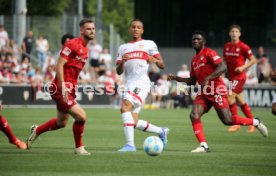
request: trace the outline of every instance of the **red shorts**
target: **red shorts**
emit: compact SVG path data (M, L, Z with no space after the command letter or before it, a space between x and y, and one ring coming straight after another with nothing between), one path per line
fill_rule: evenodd
M57 110L61 112L68 113L69 109L76 104L78 103L75 100L75 95L73 94L68 94L68 102L65 102L63 99L63 98L62 94L57 92L58 93L56 93L52 95L51 94L52 99L56 102L56 106Z
M243 88L246 81L246 77L245 79L235 79L231 80L231 84L229 88L230 90L231 88L230 92L232 90L234 93L239 94L243 91Z
M208 112L213 105L215 109L220 109L229 108L228 99L227 95L221 95L217 94L215 95L197 95L194 101L194 104L199 104L203 106L205 111L207 111Z

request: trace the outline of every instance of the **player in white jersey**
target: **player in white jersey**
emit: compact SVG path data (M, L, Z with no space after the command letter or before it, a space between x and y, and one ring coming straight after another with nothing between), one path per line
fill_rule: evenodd
M116 64L117 64L116 70L119 75L125 72L125 88L121 110L122 119L124 127L124 131L126 140L126 145L122 147L119 151L122 152L132 152L137 150L134 143L134 128L142 131L155 133L158 134L163 142L165 148L167 144L167 136L169 132L169 128L162 128L151 124L143 120L138 120L139 113L141 109L142 104L145 99L150 91L151 84L148 75L148 70L149 64L155 63L159 68L163 69L165 66L164 62L158 50L156 45L153 41L149 40L143 40L142 35L144 31L143 26L143 21L136 19L131 22L129 29L129 33L132 35L132 40L128 43L121 45L119 48Z

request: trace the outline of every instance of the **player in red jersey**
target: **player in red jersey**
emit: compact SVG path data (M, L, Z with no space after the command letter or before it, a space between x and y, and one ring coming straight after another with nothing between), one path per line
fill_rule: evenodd
M217 112L218 116L224 125L231 125L235 124L242 125L252 125L256 126L262 135L266 137L268 134L267 128L264 125L258 118L252 119L239 117L238 115L231 115L229 108L227 97L227 90L220 75L226 71L226 66L222 59L218 55L215 51L209 48L205 47L206 39L206 34L202 31L194 31L192 38L192 44L197 54L192 58L191 67L190 78L183 78L170 74L168 78L170 80L175 80L179 82L184 82L189 85L194 85L198 82L200 90L194 101L194 103L190 117L192 124L194 132L200 144L200 146L190 152L205 152L210 151L208 147L203 130L203 126L201 122L201 116L209 111L209 110L213 105Z
M2 115L1 113L2 111L2 104L0 101L0 131L1 131L8 137L9 141L9 143L13 144L17 146L17 148L22 149L27 149L27 146L25 142L23 142L16 137L13 133L12 130L7 121Z
M244 99L243 93L243 89L246 79L246 75L245 71L257 62L249 46L244 43L240 41L241 31L241 27L238 25L231 25L230 28L229 34L231 41L225 44L223 50L223 56L226 62L228 70L230 83L231 83L228 100L230 110L233 115L237 115L238 111L237 106L235 102L237 102L241 108L242 111L247 118L254 118L252 114L251 110L249 106ZM227 130L230 132L234 132L240 130L240 125L233 125ZM247 132L254 132L255 126L250 126ZM245 63L246 59L250 60L249 62Z
M86 119L86 114L79 104L75 101L77 84L78 77L80 72L84 66L88 58L88 50L86 46L89 41L94 39L95 35L95 24L92 20L88 19L84 19L80 21L80 37L72 39L66 42L61 50L57 65L57 74L50 87L52 99L56 102L57 108L57 118L54 118L47 122L39 126L33 126L31 135L27 140L27 145L29 149L32 144L37 138L40 135L45 132L65 127L69 119L70 115L75 119L73 126L73 131L75 143L75 153L79 155L90 155L90 153L86 151L82 142L82 138L84 131L84 126Z

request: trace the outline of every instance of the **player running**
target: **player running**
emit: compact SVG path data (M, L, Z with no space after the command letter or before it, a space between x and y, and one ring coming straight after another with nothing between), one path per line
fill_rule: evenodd
M92 20L88 19L84 19L80 21L80 37L72 39L66 42L61 50L57 65L57 74L50 87L52 99L56 102L57 108L57 118L54 118L47 122L39 126L33 126L31 135L27 140L27 145L29 149L38 136L45 132L60 129L58 128L63 128L67 125L70 115L75 119L73 126L73 131L75 143L75 153L79 155L90 155L90 153L85 150L84 145L82 141L82 137L84 132L84 127L86 120L86 113L79 104L75 101L77 84L78 77L80 72L84 66L88 58L88 50L86 46L89 41L94 39L95 35L95 24Z
M122 120L123 121L126 144L118 151L123 152L132 152L137 150L134 143L134 128L142 131L155 133L158 134L163 142L165 148L167 144L167 136L169 132L169 128L161 128L151 124L143 120L139 120L138 117L143 103L147 96L150 91L151 84L148 75L148 70L149 64L155 63L160 69L164 69L165 65L156 45L152 40L146 40L142 39L142 35L144 31L143 24L141 20L136 19L131 22L129 29L129 33L132 35L132 40L128 43L124 44L119 47L117 61L116 60L117 67L116 69L118 74L120 75L125 71L125 88L121 110Z
M201 122L201 116L209 111L213 105L217 112L218 116L224 125L253 125L257 127L260 132L264 137L268 136L268 131L265 125L261 122L259 118L252 119L250 118L243 118L236 115L231 115L227 99L227 90L220 75L226 71L226 66L222 59L218 55L215 51L209 48L205 47L206 40L206 36L205 32L201 31L194 31L192 38L192 45L196 51L196 55L192 59L191 63L191 67L190 78L183 78L176 76L172 74L169 75L169 80L175 80L179 82L184 82L189 85L195 85L197 81L200 86L201 90L196 97L193 104L194 104L190 116L194 133L196 136L200 146L190 152L198 153L201 152L206 152L210 151L206 141L204 132L203 131L203 125Z
M22 149L27 149L27 146L25 142L23 142L16 137L13 133L11 128L6 119L2 116L1 111L2 113L2 104L0 101L0 131L1 131L8 137L9 141L9 143L13 144L17 146L17 148Z
M228 70L230 83L231 83L231 90L229 93L228 101L231 113L234 115L238 115L238 110L235 101L238 103L242 111L247 118L254 118L250 109L249 105L245 102L243 94L243 88L246 81L246 75L245 71L257 62L249 46L244 43L240 41L241 31L241 27L238 25L231 25L230 28L229 34L231 41L225 44L223 50L223 56L226 62ZM233 125L227 130L230 132L235 132L240 129L240 125ZM248 132L253 133L256 127L253 126L249 126ZM245 64L246 59L250 61Z

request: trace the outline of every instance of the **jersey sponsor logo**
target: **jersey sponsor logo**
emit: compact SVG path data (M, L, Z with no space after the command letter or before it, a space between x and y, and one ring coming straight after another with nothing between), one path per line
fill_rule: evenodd
M201 67L205 65L205 63L202 63L194 67L194 69L195 71L199 69Z
M71 49L70 49L67 47L65 47L62 51L63 54L67 56L69 56L70 52L71 54Z
M221 57L218 56L214 56L213 59L215 61Z
M76 59L82 62L86 63L87 59L77 56L76 55Z
M225 55L228 56L239 56L239 53L237 53L225 52Z

